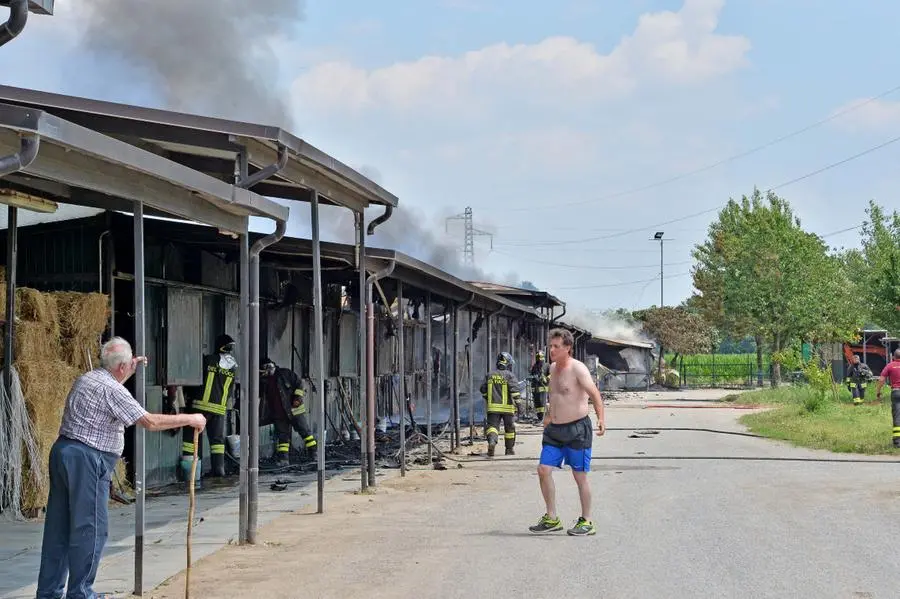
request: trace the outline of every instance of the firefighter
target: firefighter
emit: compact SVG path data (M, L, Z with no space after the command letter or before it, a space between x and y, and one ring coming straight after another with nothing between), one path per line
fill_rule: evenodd
M535 361L530 370L530 378L535 412L537 421L542 422L544 417L549 381L549 365L546 365L544 351L538 351L535 356Z
M289 466L289 455L291 443L292 429L296 430L300 436L307 451L313 451L317 445L317 441L308 423L304 391L299 377L289 368L279 367L271 360L264 358L261 362L261 370L260 389L271 411L277 435L276 453L279 467Z
M879 401L881 398L881 389L887 381L891 389L891 394L893 429L892 439L894 448L900 448L900 349L893 351L893 360L887 364L881 373L876 386L876 396Z
M207 420L206 433L209 439L211 470L212 477L225 477L225 449L226 415L227 409L233 406L234 392L237 373L237 363L233 355L235 341L229 335L223 334L216 338L215 344L216 352L203 357L204 374L204 386L193 389L189 395L189 404L186 411L203 413ZM183 427L182 460L191 460L194 452L193 434L195 430L190 427Z
M853 355L851 364L846 374L845 380L848 390L852 395L854 405L861 405L865 397L865 391L869 380L873 377L873 373L865 363L861 363L859 355Z
M479 390L486 401L486 414L487 426L485 432L488 442L488 456L493 456L498 440L500 423L503 422L506 455L514 455L514 450L516 435L514 422L517 408L516 404L521 396L519 384L512 372L513 360L512 356L506 352L502 352L497 356L496 369L487 374Z

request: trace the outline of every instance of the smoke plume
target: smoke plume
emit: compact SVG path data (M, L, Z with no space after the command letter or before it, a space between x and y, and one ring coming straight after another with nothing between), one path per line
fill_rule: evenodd
M280 37L292 34L295 27L304 17L304 0L80 0L86 20L82 45L97 56L119 59L151 80L169 109L284 127L290 127L289 109L286 103L287 93L277 89L278 58L270 45Z
M641 325L614 313L599 313L580 308L574 308L570 305L561 320L589 331L595 336L612 340L650 343L654 342L643 331Z
M499 277L463 263L461 243L455 244L444 234L445 226L444 219L440 217L430 218L412 206L402 204L393 213L390 219L376 228L374 235L366 237L367 246L399 251L466 281L493 282L515 286L521 283L515 272ZM354 243L354 225L352 216L344 209L332 218L326 218L323 212L322 227L339 243ZM366 165L356 168L359 172L374 182L382 185L382 175L378 169ZM370 222L384 211L379 207L367 212L366 221ZM457 232L460 242L463 235Z

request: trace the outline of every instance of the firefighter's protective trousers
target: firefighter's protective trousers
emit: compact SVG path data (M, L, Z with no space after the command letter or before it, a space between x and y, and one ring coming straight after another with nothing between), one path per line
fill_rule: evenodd
M305 395L300 379L293 371L287 368L282 367L276 369L272 379L266 376L265 381L261 387L266 390L266 398L273 410L273 419L277 435L276 453L279 460L286 460L290 450L292 429L297 431L301 438L306 449L311 450L317 446L317 442L308 423Z
M900 448L900 389L891 389L891 397L893 429L892 438L894 448L895 447Z
M297 387L293 393L293 403L289 420L279 419L275 421L275 425L277 436L277 442L276 453L280 456L287 456L290 450L292 429L297 431L303 441L305 447L310 451L318 445L308 423L306 405L304 401L304 391Z
M519 389L518 382L510 371L499 370L488 374L483 383L480 390L486 402L486 413L487 425L485 431L489 446L489 451L491 455L499 437L499 427L502 420L503 424L505 445L507 453L512 453L515 443L516 436L515 425L516 403L521 395Z
M209 436L210 458L213 474L217 476L225 476L224 466L226 415L229 400L233 391L235 375L235 369L221 368L218 355L205 356L206 375L202 395L198 398L192 398L186 410L190 413L204 413L207 423L204 432ZM192 456L194 452L193 427L183 427L182 456ZM202 442L202 433L198 439Z
M546 402L549 389L549 374L548 370L543 362L536 362L531 368L532 393L534 406L538 418L543 418L546 408Z
M855 364L850 367L845 378L845 383L852 396L854 403L858 404L864 401L867 385L871 371L863 364Z

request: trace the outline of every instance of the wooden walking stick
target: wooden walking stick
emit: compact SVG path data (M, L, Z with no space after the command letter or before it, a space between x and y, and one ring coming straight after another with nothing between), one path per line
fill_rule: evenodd
M187 530L186 547L186 556L187 562L185 582L185 599L190 599L190 585L191 559L191 546L193 523L195 508L195 480L198 456L199 434L199 430L195 428L193 439L193 459L188 487L189 491L189 514Z

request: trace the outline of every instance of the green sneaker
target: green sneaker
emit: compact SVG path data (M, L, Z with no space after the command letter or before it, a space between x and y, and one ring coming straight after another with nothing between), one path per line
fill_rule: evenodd
M590 521L583 518L584 517L579 517L574 526L566 531L569 536L581 536L594 535L596 531L594 524Z
M536 525L530 526L529 530L533 533L539 534L552 532L560 530L563 528L559 517L551 519L548 514L544 514Z

